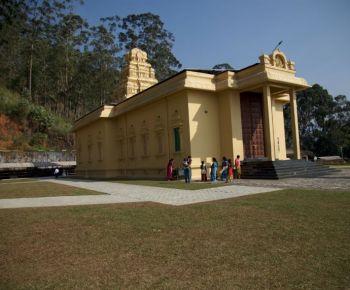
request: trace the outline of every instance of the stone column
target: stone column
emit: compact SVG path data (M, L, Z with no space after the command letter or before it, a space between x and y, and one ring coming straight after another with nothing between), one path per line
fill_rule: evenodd
M272 107L271 93L270 88L269 86L264 86L263 89L263 93L264 115L264 130L265 148L265 152L269 160L274 161L275 159L275 152L274 135Z
M293 145L294 159L301 159L300 149L299 132L298 125L298 121L297 106L295 93L294 89L290 89L289 92L290 101L291 121L292 133Z

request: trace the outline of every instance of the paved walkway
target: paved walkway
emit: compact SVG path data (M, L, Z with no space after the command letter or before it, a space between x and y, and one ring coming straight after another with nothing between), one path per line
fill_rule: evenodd
M268 187L291 188L315 189L320 190L329 190L346 191L350 191L350 168L342 169L337 168L336 172L326 175L318 177L309 177L301 178L303 177L293 178L288 178L276 180L260 180L248 179L234 180L235 184L249 186Z
M58 206L81 205L104 204L120 203L139 202L154 202L177 206L189 204L216 200L236 197L266 192L279 190L279 188L272 187L240 186L236 185L199 190L184 190L145 186L133 185L112 182L98 181L74 180L44 179L46 181L98 191L109 194L107 195L67 196L53 197L27 198L5 199L0 199L0 208L13 208L36 207Z
M183 190L134 185L100 181L72 180L66 180L44 179L48 181L93 190L106 193L108 195L69 196L30 198L0 199L0 208L44 207L51 206L85 205L138 202L154 202L176 206L242 196L278 190L284 188L299 188L350 191L350 169L342 169L332 174L315 178L292 178L277 180L257 180L249 179L235 180L234 185L200 190Z

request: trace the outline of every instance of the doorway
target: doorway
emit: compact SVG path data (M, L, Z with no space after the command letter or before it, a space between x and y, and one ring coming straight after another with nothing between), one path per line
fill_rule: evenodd
M265 157L264 138L263 111L263 97L261 93L245 92L240 94L241 115L242 127L243 142L244 152L244 159L254 159L261 158Z

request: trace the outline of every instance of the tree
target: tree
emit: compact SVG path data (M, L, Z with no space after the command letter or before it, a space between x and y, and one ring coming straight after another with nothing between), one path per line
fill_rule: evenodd
M18 93L29 101L42 106L49 111L57 114L61 117L74 119L86 113L98 105L111 101L122 66L122 56L134 47L139 47L148 52L151 64L155 67L158 79L161 80L173 74L181 65L171 51L174 40L173 35L165 29L163 23L158 16L150 13L135 15L129 15L121 20L118 16L101 18L99 24L90 27L82 17L74 13L72 3L79 0L2 0L0 6L0 85ZM24 110L20 103L13 112ZM16 114L9 113L11 118Z
M161 81L171 76L177 72L177 70L181 68L181 63L176 58L172 52L173 43L175 39L172 33L164 28L164 23L161 21L159 16L151 13L146 13L142 14L135 14L129 15L121 20L119 27L122 31L118 35L121 47L124 53L125 53L133 48L139 48L147 52L149 60L156 72L157 79Z
M311 88L297 93L297 100L300 138L302 150L309 150L320 156L331 155L340 155L350 149L350 103L345 96L338 96L334 98L321 86L315 83ZM287 144L290 145L292 140L291 135L290 115L289 104L284 109L285 117Z
M79 15L75 14L71 3L82 2L78 0L2 0L0 4L0 113L23 129L22 135L11 146L27 145L40 146L45 144L66 143L71 144L71 139L66 132L67 119L71 121L85 114L101 104L112 101L113 95L122 65L123 56L132 48L139 47L147 52L151 63L156 70L157 78L161 80L173 74L182 66L172 52L174 37L165 27L159 16L149 13L125 16L122 20L117 16L101 18L98 24L91 26ZM8 124L3 117L3 124ZM68 138L61 138L64 133ZM63 142L57 142L59 138Z
M232 70L234 69L230 64L226 63L221 63L223 64L218 64L213 66L212 69L221 70Z
M336 126L334 131L336 134L334 137L338 146L340 155L350 157L350 102L345 95L339 95L334 98L336 104L335 108L335 112Z
M89 37L88 23L78 15L71 13L67 14L62 16L61 20L55 25L56 36L55 34L50 61L50 67L54 68L51 72L51 78L53 82L50 86L50 88L55 90L56 94L53 92L51 95L56 104L55 111L61 115L68 117L72 117L74 109L77 104L77 96L80 95L76 92L74 79L79 72L78 68L81 54L81 47L87 45Z
M118 25L119 17L117 16L111 16L113 17L101 18L101 25L91 27L91 39L89 45L91 49L91 59L95 72L94 82L96 97L99 97L99 104L103 104L107 101L111 100L112 95L115 88L118 74L118 66L120 66L120 60L117 54L120 50L120 49L115 36Z
M23 42L22 33L26 17L26 11L24 1L18 0L5 0L0 2L0 83L11 88L19 89L19 84L26 82L22 75L24 64L21 55Z

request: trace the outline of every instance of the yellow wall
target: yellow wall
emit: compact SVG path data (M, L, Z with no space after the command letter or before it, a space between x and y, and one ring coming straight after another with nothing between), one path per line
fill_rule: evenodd
M114 177L118 176L139 177L164 177L166 165L170 158L175 158L174 167L181 167L183 158L189 155L193 157L193 177L197 179L200 175L199 167L201 160L205 160L209 168L211 162L211 158L215 156L220 163L222 156L233 159L239 154L244 160L240 106L240 96L238 92L229 90L218 93L195 90L185 90L113 118L101 118L87 126L82 127L76 131L77 149L77 174L88 177ZM286 159L285 137L283 115L283 102L273 101L272 106L274 129L275 150L277 159ZM175 152L174 128L179 126L181 133L181 152ZM91 153L89 161L89 149Z
M89 177L103 175L106 167L107 148L105 147L106 143L106 125L107 119L101 119L92 123L88 126L82 128L76 132L77 152L77 172L81 173L85 176ZM92 167L95 173L91 172Z
M167 97L168 124L169 154L169 159L172 158L174 159L174 167L181 167L182 162L183 158L188 156L191 152L190 141L189 116L188 105L188 92L184 91L181 95L175 95L175 97ZM175 146L174 133L173 131L175 127L180 127L181 137L181 152L175 152Z
M114 118L101 118L89 125L76 130L77 150L77 167L76 171L78 175L89 177L98 177L135 176L155 177L164 176L167 163L170 158L175 158L175 166L180 166L183 157L190 155L190 148L189 137L187 95L186 90L179 93L171 95L163 99ZM179 127L181 132L181 152L175 152L173 128ZM91 152L91 160L89 160L89 149Z
M242 130L241 117L240 99L240 95L238 91L227 90L220 93L219 96L220 120L221 144L221 155L233 160L236 155L240 155L242 159L244 159Z
M199 90L184 90L182 91L113 118L100 118L86 126L80 128L76 131L77 153L77 174L88 177L115 177L119 176L136 177L165 177L167 161L171 158L175 158L174 167L181 167L183 158L191 154L193 161L193 177L197 179L200 175L199 167L201 160L205 160L209 168L213 156L220 162L222 156L233 159L239 154L244 159L240 105L240 93L232 90L226 90L219 93ZM286 159L286 152L283 109L283 102L272 99L272 108L276 159ZM174 128L179 126L181 133L181 152L175 152ZM132 154L132 146L134 146L134 154ZM91 153L89 161L89 149Z
M218 102L217 94L210 92L190 90L188 94L189 127L190 131L191 150L192 162L192 173L193 177L200 177L199 167L202 160L206 162L208 167L212 161L212 157L216 157L219 161L220 155L220 141L219 120L220 118Z
M232 159L233 153L233 144L232 131L233 127L232 112L233 108L232 107L232 91L227 90L218 94L219 110L219 129L221 138L220 139L220 151L222 156L218 157L220 158L224 156Z
M240 96L237 91L227 90L219 93L191 90L188 95L189 118L189 122L191 146L191 153L193 161L193 177L200 177L199 167L201 159L206 161L208 167L212 161L212 157L216 157L219 162L223 156L233 160L236 155L243 155L243 146L240 107Z

